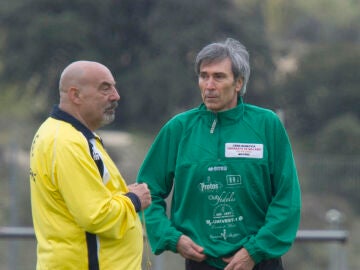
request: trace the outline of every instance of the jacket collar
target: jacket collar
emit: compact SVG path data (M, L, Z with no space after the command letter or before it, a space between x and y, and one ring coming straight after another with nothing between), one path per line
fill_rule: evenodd
M64 121L70 124L84 135L88 141L89 140L92 139L96 137L94 133L90 130L78 120L74 117L66 112L60 109L58 105L54 105L54 106L50 114L50 118L51 117L58 120Z
M202 114L205 117L209 117L210 122L211 124L214 119L217 119L217 122L221 123L223 125L231 124L238 121L243 118L244 112L244 105L242 97L238 97L238 102L237 106L231 109L224 111L218 112L214 112L207 110L207 109L204 103L203 103L199 106L199 110Z

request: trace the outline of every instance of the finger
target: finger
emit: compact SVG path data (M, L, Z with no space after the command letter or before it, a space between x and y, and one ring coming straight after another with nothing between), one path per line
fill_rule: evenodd
M142 187L143 188L147 188L147 184L145 183L137 183L137 185Z
M206 255L201 253L196 253L195 255L194 253L191 259L198 262L204 261L206 259Z
M222 258L223 261L227 263L231 263L230 262L233 258L234 257L231 257L227 258Z
M204 260L206 257L207 256L203 253L204 249L204 248L198 245L193 242L191 243L190 244L190 248L192 259L199 262Z
M195 252L199 253L203 253L204 249L204 248L194 243L193 242L191 246L195 251Z
M145 186L145 188L149 188L148 187L147 183L143 183L141 184Z
M184 235L182 235L179 240L177 246L178 251L184 258L193 260L197 261L201 261L205 259L206 257L203 253L203 248L199 246L195 243L188 237Z

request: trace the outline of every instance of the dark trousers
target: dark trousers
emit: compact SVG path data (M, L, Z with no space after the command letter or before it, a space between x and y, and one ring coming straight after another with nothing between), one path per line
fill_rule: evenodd
M252 269L254 270L284 270L282 263L281 258L277 258L279 259L272 259L263 261L255 265L256 266ZM213 267L209 265L204 262L198 262L190 260L186 260L185 262L185 266L186 266L185 270L221 270L223 269Z

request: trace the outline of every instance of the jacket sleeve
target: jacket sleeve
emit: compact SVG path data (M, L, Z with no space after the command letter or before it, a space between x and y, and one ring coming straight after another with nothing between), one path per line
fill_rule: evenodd
M155 139L147 154L139 171L137 182L141 183L146 182L151 192L152 200L152 204L145 211L146 227L149 240L152 250L155 254L159 254L166 250L177 252L176 247L178 241L182 233L175 228L172 223L167 214L167 204L166 199L169 195L172 188L177 154L177 149L181 131L181 126L173 122L167 123L161 130Z
M300 220L301 196L299 183L292 151L288 137L284 128L280 121L276 118L268 127L267 138L265 138L269 147L269 166L271 175L272 191L272 200L268 208L265 219L264 226L260 229L256 235L252 236L244 246L256 263L266 259L279 257L286 253L290 248L295 239Z
M112 192L105 187L96 165L89 153L86 140L82 143L78 142L64 143L56 147L52 170L52 180L62 196L68 210L78 225L88 232L101 235L105 237L120 239L130 229L134 227L135 221L138 217L131 199L124 194L129 190L119 190ZM117 172L112 172L110 177L117 177Z

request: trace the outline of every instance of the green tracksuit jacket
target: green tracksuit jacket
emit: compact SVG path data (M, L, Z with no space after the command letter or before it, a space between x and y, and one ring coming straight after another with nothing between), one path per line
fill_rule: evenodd
M221 258L232 255L244 246L256 263L266 259L279 257L288 251L295 238L299 223L301 202L299 183L290 143L284 127L273 111L246 104L239 97L239 105L227 111L216 113L207 110L203 104L199 107L180 114L171 119L161 130L152 145L140 169L137 182L147 182L151 191L153 203L145 212L147 232L153 252L158 255L165 250L176 251L176 243L183 233L204 248L210 265L221 268L226 265ZM167 217L166 204L165 200L173 189L171 204L170 218Z

